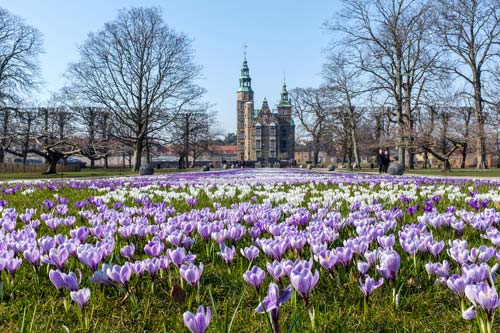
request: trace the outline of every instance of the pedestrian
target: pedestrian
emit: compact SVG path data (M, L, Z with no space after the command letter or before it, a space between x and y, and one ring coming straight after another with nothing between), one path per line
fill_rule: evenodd
M386 149L383 155L383 173L387 173L388 168L390 163L390 158L389 151Z
M378 153L377 154L377 163L379 167L379 173L380 175L383 171L384 165L384 154L382 149L379 149Z

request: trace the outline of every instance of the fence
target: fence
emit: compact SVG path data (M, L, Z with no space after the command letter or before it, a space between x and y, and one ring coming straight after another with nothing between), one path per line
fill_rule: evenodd
M28 164L24 167L23 164L15 163L0 163L0 173L44 173L47 169L47 164ZM73 163L71 164L57 164L57 172L61 172L80 171L80 164Z

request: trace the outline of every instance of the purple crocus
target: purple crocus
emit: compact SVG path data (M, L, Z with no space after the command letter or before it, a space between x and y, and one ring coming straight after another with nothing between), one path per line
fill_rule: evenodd
M129 244L131 245L124 246L124 247L120 249L120 255L127 259L131 260L134 258L135 246L134 244Z
M158 257L163 251L165 247L165 245L158 239L159 240L154 240L145 245L144 250L145 254L152 257Z
M228 247L223 243L221 243L220 247L221 251L216 253L226 262L229 266L234 259L236 252L234 245L230 248Z
M290 274L290 279L291 283L297 292L301 295L305 302L306 306L309 304L310 293L317 283L319 279L319 272L316 270L314 274L312 273L310 269L304 268L293 269Z
M167 255L171 262L176 266L179 268L182 264L189 262L193 262L196 256L190 253L186 255L186 251L184 247L180 247L174 250L170 249L167 250Z
M243 249L240 249L240 253L243 254L241 255L251 262L252 261L259 255L259 250L256 246L252 245Z
M385 251L381 253L380 258L380 262L377 268L377 272L383 276L387 280L392 281L393 289L393 302L397 304L397 299L398 295L396 295L396 279L397 275L400 265L400 257L397 252L393 250L388 250L390 251Z
M51 282L55 285L58 290L65 288L71 291L73 291L78 290L79 286L79 282L74 272L69 272L71 273L67 274L64 273L59 270L50 270L49 273L49 278Z
M197 198L188 198L187 200L186 198L186 202L192 209L197 203Z
M488 317L491 317L495 309L500 306L500 300L497 293L496 288L493 286L490 287L487 283L483 282L473 285L467 285L465 288L465 295L475 306L480 308L485 311Z
M186 326L192 333L204 333L209 325L211 318L211 311L209 307L206 308L206 312L203 306L199 306L197 310L196 314L190 313L192 312L186 311L183 315L183 319Z
M253 286L257 291L258 294L259 292L260 286L263 281L265 277L265 271L263 270L259 267L254 265L251 269L246 271L243 275L244 280L249 284Z
M463 298L465 295L465 288L468 283L467 279L457 274L454 274L448 278L446 282L448 288L452 290L459 298Z
M279 287L274 283L270 283L269 287L268 292L264 299L258 306L255 311L258 313L270 312L273 326L274 333L279 333L279 310L280 306L290 299L292 292L292 286L290 285L284 289L280 296Z
M109 279L110 279L118 283L122 286L127 289L129 280L130 280L132 272L132 267L130 263L126 262L123 266L117 265L113 265L112 267L108 267L105 271L105 272Z
M192 263L187 264L189 265L182 265L179 270L180 272L181 277L185 280L192 286L197 287L202 274L204 269L203 263L200 263L198 267Z
M64 266L69 257L69 253L67 249L63 247L58 247L60 248L50 248L48 256L44 256L42 259L45 263L56 266L59 269L63 269Z
M374 290L380 287L383 283L383 279L381 278L377 281L376 281L368 275L365 275L364 280L364 282L362 278L359 279L358 285L360 289L366 298L367 299L372 294Z
M7 270L11 275L15 275L15 274L22 263L22 260L19 258L15 258L15 257L13 258L9 258L11 259L7 260L5 267Z
M23 253L24 258L31 264L37 269L40 263L40 251L35 247L25 250Z
M277 282L281 284L281 281L286 272L285 271L281 263L275 260L272 264L268 262L266 266L267 270L273 279L275 279Z
M396 251L391 250L385 251L380 254L380 259L379 266L377 266L377 270L385 279L394 281L395 283L396 278L400 265L400 257Z
M84 288L77 291L71 291L70 294L71 299L82 309L84 308L84 307L88 302L90 298L90 289L88 288Z
M96 271L103 258L104 252L100 247L95 247L84 245L78 249L77 253L79 261L90 268L92 271Z

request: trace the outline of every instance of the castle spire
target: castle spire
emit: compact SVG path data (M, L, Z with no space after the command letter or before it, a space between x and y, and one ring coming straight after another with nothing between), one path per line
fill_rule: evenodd
M252 92L251 83L251 78L249 74L249 68L247 62L246 56L247 52L247 46L245 43L244 48L244 58L239 81L240 82L240 86L238 90L239 91L241 91Z
M288 107L292 106L291 105L288 95L288 93L285 80L285 73L283 73L283 84L282 88L281 97L279 104L279 106Z

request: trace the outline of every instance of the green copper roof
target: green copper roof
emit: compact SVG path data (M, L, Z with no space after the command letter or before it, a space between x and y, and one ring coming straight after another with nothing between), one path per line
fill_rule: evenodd
M286 83L284 81L283 83L281 95L281 98L279 104L280 107L291 107L291 104L288 96L288 92L286 87Z
M237 91L240 92L253 92L252 88L250 87L242 86L241 85Z
M247 63L246 57L245 55L242 68L240 78L239 77L240 86L238 90L240 92L252 92L251 85L251 78L249 72L248 64Z

